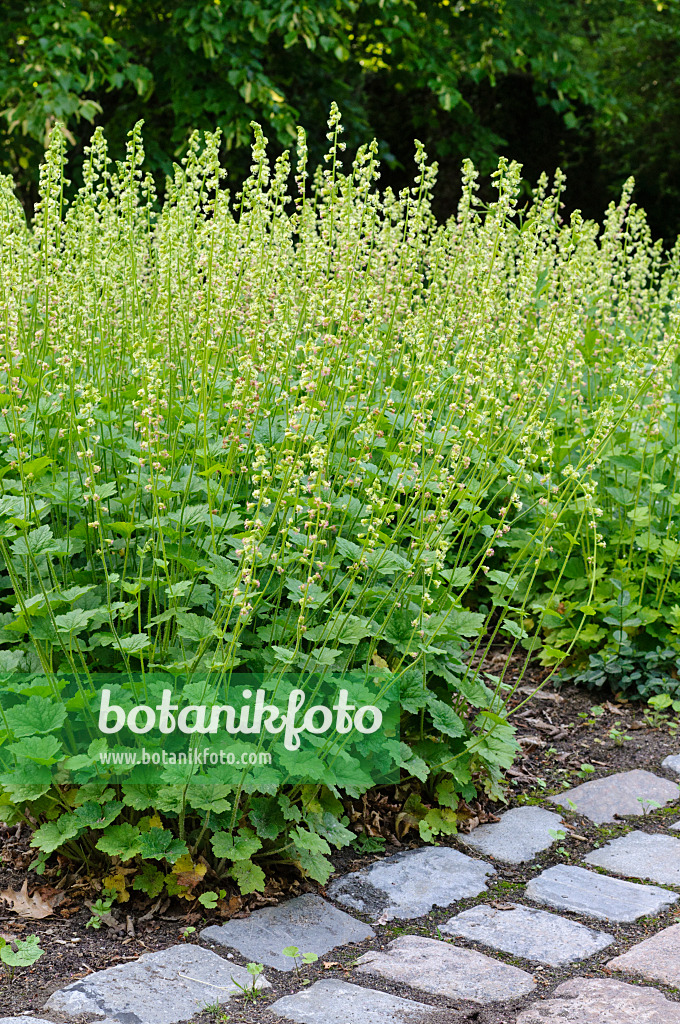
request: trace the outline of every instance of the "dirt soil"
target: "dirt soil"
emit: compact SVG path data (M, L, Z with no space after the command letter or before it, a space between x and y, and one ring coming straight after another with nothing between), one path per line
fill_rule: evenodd
M288 873L270 879L265 894L243 899L229 892L216 911L205 911L197 901L151 900L135 892L128 903L114 906L109 921L98 930L86 927L91 915L83 901L97 899L97 882L71 872L66 862L57 862L40 877L26 870L33 857L26 828L0 826L0 891L19 890L27 879L29 895L39 894L53 906L53 914L34 921L0 909L0 933L7 941L36 934L46 954L31 967L17 970L15 978L0 980L0 1014L38 1013L51 992L91 973L182 941L197 942L201 928L233 916L246 916L255 908L310 891L325 895L323 888ZM466 831L512 806L544 802L549 795L593 778L641 767L677 779L659 767L667 755L680 753L680 734L671 720L640 705L601 697L572 686L548 687L523 707L541 672L526 680L512 702L517 709L513 719L524 754L510 771L508 804L475 803L469 810ZM375 927L376 939L331 951L316 964L302 968L299 975L264 969L273 988L253 1002L234 998L220 1010L205 1011L195 1020L201 1024L284 1024L267 1008L279 998L321 978L334 978L374 987L441 1008L436 1024L511 1024L518 1009L550 994L559 983L580 972L591 978L610 976L606 962L651 933L680 920L679 909L629 925L605 925L616 943L588 961L583 973L576 967L547 968L495 951L494 957L530 971L538 983L538 995L489 1007L438 999L353 972L352 963L368 949L385 947L396 935L408 933L440 938L438 926L454 915L451 907L412 921L394 921ZM487 893L456 904L455 913L480 902L524 902L523 887L530 878L556 863L580 864L584 853L635 827L649 832L663 829L680 814L677 806L600 827L583 818L567 813L567 837L529 864L513 867L500 865ZM391 789L349 807L356 827L386 840L383 851L360 856L354 850L340 851L335 858L337 873L355 869L398 850L421 845L413 831L405 831L396 820L402 801L399 793ZM480 945L456 937L456 944L491 952ZM670 1000L680 1001L680 992L660 987ZM445 843L469 853L455 836ZM594 928L604 924L581 919ZM234 964L246 963L234 953Z

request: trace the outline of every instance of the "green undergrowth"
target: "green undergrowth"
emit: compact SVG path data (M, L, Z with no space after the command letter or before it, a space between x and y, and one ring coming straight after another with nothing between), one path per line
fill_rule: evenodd
M53 850L93 867L109 863L108 891L195 896L207 871L231 879L244 893L264 887L266 863L289 862L321 883L329 877L331 850L353 840L346 810L370 787L357 762L338 772L324 750L313 765L273 764L257 783L244 777L200 787L162 767L153 786L115 778L92 760L106 738L85 755L70 746L69 726L86 720L96 674L115 674L122 704L154 681L211 679L226 689L235 670L257 673L271 684L285 673L335 675L359 687L399 683L401 728L385 738L386 761L402 774L405 819L428 842L454 833L461 801L503 794L503 774L517 751L506 703L521 679L505 682L506 666L518 653L606 681L613 658L658 659L657 690L674 686L680 624L677 346L679 251L664 255L626 192L601 225L559 215L563 178L541 179L530 202L520 201L520 168L502 160L494 177L498 200L486 209L476 198L476 170L466 162L458 215L438 225L429 206L437 172L417 143L415 185L397 194L380 186L375 144L364 146L344 170L339 113L332 108L326 163L313 171L301 131L293 171L286 153L271 168L262 131L255 125L251 175L232 193L219 163L219 136L194 137L159 206L146 171L140 125L131 132L125 160L112 163L101 130L92 137L83 186L67 203L65 138L55 129L42 171L39 203L28 223L7 178L0 183L0 550L1 786L3 818L32 824L39 871ZM489 672L487 654L504 645L505 667Z

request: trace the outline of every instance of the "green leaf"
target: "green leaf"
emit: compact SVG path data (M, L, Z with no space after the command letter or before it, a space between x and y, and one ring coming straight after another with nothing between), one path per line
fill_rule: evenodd
M419 823L419 832L422 839L426 842L432 842L433 838L440 834L451 835L456 834L457 830L457 816L454 810L447 808L434 808L429 810L425 816Z
M169 598L173 599L181 597L191 590L193 584L191 580L182 580L171 585L165 588Z
M207 579L219 589L227 592L233 590L236 584L240 574L233 562L222 556L212 554L211 558L214 563L212 570L207 575Z
M451 737L459 737L465 735L465 724L452 708L436 697L430 696L428 700L428 708L435 728L440 732Z
M49 766L39 765L34 762L28 761L18 765L10 773L0 776L0 785L11 796L14 803L19 804L23 802L35 800L49 791L52 785L52 774Z
M445 569L441 571L440 575L447 580L450 586L455 587L461 587L466 586L470 581L473 575L467 566L462 566L455 569Z
M271 840L276 839L285 828L285 819L282 811L275 797L253 797L250 802L249 819L259 837Z
M91 584L86 586L73 586L64 591L59 591L59 596L62 600L70 603L74 601L97 588Z
M180 857L189 852L185 842L175 838L169 830L153 827L147 832L140 834L139 840L141 856L146 859L166 859L170 863L175 863Z
M492 569L486 575L486 579L496 583L501 587L504 593L512 593L519 585L519 581L510 574L506 572L496 569Z
M96 844L97 849L111 856L118 856L123 861L129 860L140 853L140 830L128 822L116 825L109 825Z
M247 860L256 852L262 848L262 841L247 828L240 828L236 837L232 834L224 831L217 832L212 836L211 843L215 856L221 859L226 858L234 861Z
M339 536L336 541L335 548L341 556L351 559L353 561L360 561L363 551L362 547L353 542Z
M141 785L126 783L122 785L122 799L124 804L138 810L144 810L153 807L158 791L158 787L149 785Z
M266 880L264 872L261 867L252 863L250 860L239 860L229 869L229 875L237 882L240 892L245 895L258 891L264 891Z
M75 609L67 613L55 616L55 620L58 632L67 633L78 633L87 628L90 619L94 613L91 611L85 611L81 609Z
M406 652L412 647L416 633L416 629L411 624L411 620L414 616L408 616L403 610L399 609L393 608L389 618L384 627L383 633L386 640L394 645L399 651Z
M165 881L165 874L151 864L145 864L140 873L135 876L133 883L133 889L137 891L142 891L151 898L155 898L162 892Z
M322 625L313 627L305 632L305 640L322 640L326 642L333 641L337 643L352 645L358 644L362 639L370 634L368 624L369 620L348 614L342 614Z
M76 818L81 826L94 829L105 829L117 818L123 807L122 802L114 800L107 802L103 806L98 802L91 800L87 800L80 805L74 813Z
M73 814L64 814L56 821L47 822L34 832L29 845L49 854L60 848L64 843L77 836L82 831Z
M114 645L119 647L122 651L129 654L136 653L150 646L151 641L146 633L140 633L125 637L119 637L117 644L114 641Z
M306 874L323 885L327 882L334 869L333 864L322 854L318 852L312 852L306 849L302 849L296 846L296 860L301 870Z
M32 966L44 953L39 944L40 940L38 936L34 935L30 935L24 940L17 938L13 940L16 950L13 950L11 944L5 943L0 949L0 960L12 968Z
M423 782L425 782L430 773L427 763L420 757L414 753L412 749L406 743L401 743L400 747L402 754L402 758L398 761L399 767L403 768L408 774L413 776Z
M435 795L440 805L455 810L459 803L459 797L456 791L453 779L444 779L439 782L435 788Z
M67 714L65 707L47 698L38 696L32 696L23 704L19 704L9 709L6 713L8 723L15 737L19 737L47 733L60 729L63 725Z
M379 549L365 553L365 556L368 566L381 574L390 575L398 571L410 571L412 567L410 562L403 556L393 551L385 549Z
M680 544L679 542L666 538L661 541L661 546L664 556L669 560L675 560L680 554Z
M218 902L218 893L213 891L208 891L198 896L198 902L207 909L215 909Z
M26 537L17 538L12 545L12 550L14 554L20 557L25 557L31 555L36 558L42 554L55 553L61 549L61 544L54 540L50 527L45 525L29 532Z
M190 783L186 795L186 803L194 810L210 811L214 814L221 814L231 810L232 802L226 798L231 794L232 788L225 784L209 784L203 780L195 783Z
M176 618L179 625L179 636L193 643L199 643L208 638L217 635L218 630L216 625L210 618L187 612L178 612Z
M529 634L517 623L510 619L506 618L502 620L501 629L517 639L522 639L527 638Z
M270 645L269 649L273 651L276 660L281 661L289 665L293 663L296 657L296 651L276 645Z
M338 649L325 647L310 651L308 656L314 662L316 666L332 666L335 662L342 652Z
M305 820L309 827L338 849L348 845L356 838L355 833L346 828L344 824L331 812L326 811L322 814L314 813L308 813Z
M484 624L485 616L481 613L471 612L465 609L455 609L447 617L445 628L447 636L460 637L474 637L480 634Z
M407 711L414 714L422 708L427 706L431 695L424 683L422 675L414 670L407 670L399 679L399 694L401 706Z
M298 826L290 831L290 836L298 850L306 850L313 853L331 854L330 847L324 838L314 832L305 830Z
M8 748L18 760L25 758L40 765L50 765L57 762L62 751L62 744L55 736L51 735L31 736L22 738L19 742L10 744Z

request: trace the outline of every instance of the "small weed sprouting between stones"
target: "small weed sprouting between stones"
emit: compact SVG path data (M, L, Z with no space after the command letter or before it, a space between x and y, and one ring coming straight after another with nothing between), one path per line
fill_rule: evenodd
M660 809L662 805L659 801L649 798L641 797L637 797L637 801L640 803L642 815L646 817L652 813L652 811Z
M232 1017L224 1011L218 1001L212 1004L208 1004L203 1008L203 1012L210 1014L218 1024L228 1024Z
M317 962L319 958L317 954L310 952L302 953L297 946L287 946L282 951L282 955L293 959L295 968L296 976L300 979L300 964L308 965Z
M553 841L563 843L567 835L567 833L563 830L550 828L548 832ZM562 845L556 848L558 852L568 860L570 859L570 852Z
M242 985L232 977L231 979L233 983L241 992L243 997L246 1001L255 1002L260 995L257 983L264 969L264 964L251 962L246 964L246 969L251 976L252 980L250 985Z

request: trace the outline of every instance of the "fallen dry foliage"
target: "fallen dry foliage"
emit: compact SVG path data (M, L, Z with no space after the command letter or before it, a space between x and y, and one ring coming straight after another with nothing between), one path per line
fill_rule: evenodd
M38 890L30 897L28 893L28 880L26 879L20 891L18 892L10 888L0 892L0 897L9 905L9 909L20 917L34 919L42 919L53 914L57 899L50 900L43 897Z

